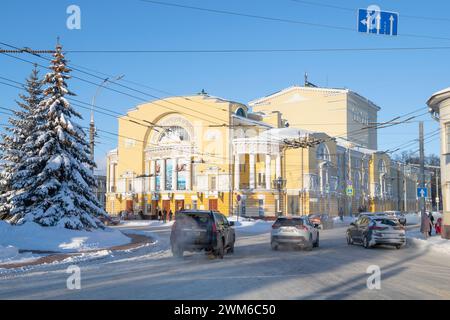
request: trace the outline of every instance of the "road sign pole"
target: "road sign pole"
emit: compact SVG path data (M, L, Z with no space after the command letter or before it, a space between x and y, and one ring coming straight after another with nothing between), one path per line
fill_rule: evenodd
M423 121L419 121L419 141L420 163L420 181L419 188L425 188L425 173L424 160L425 162L424 155L424 134ZM419 196L419 201L421 213L421 222L422 228L420 229L424 230L423 222L427 221L424 216L426 214L425 211L425 196L421 196L420 198ZM422 190L420 195L424 195L423 189Z

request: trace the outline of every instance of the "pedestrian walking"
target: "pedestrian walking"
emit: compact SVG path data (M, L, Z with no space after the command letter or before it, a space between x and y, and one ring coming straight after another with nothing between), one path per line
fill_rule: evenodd
M169 210L169 222L172 221L173 214L172 210Z
M144 215L142 210L141 209L138 213L139 216L141 220L144 220Z
M428 214L430 222L430 227L429 236L432 236L432 231L434 228L434 217L432 213L430 211Z
M165 224L167 220L167 211L165 208L162 213L163 221Z
M429 235L431 226L431 224L429 216L426 213L421 215L421 227L420 231L424 236L425 239L427 239Z
M442 218L440 218L442 217L438 218L436 224L435 223L435 228L436 234L440 235L441 234L442 224Z
M158 220L161 221L162 219L162 212L159 208L158 213Z

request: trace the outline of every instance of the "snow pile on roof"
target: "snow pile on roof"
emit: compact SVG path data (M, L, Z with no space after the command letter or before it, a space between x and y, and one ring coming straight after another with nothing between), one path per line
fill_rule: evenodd
M38 258L38 256L33 255L30 253L19 253L19 251L16 247L12 246L4 246L0 245L0 264L7 263L15 263L19 262L30 261Z
M351 148L353 150L361 153L370 155L375 153L378 151L376 150L370 149L359 146L354 145L353 143L347 140L340 137L335 137L337 145L346 148L348 148L349 144L352 145Z
M437 251L446 254L450 254L450 240L443 239L440 235L437 235L430 237L426 240L422 234L419 229L416 229L412 231L407 231L407 237L408 241L414 245L425 249L429 249Z
M107 228L103 230L87 231L80 231L57 227L44 227L32 222L19 226L14 226L4 221L0 221L0 246L12 246L22 250L48 251L57 252L77 252L91 250L101 249L130 243L130 238L126 236L118 230Z
M273 223L273 221L257 220L241 217L239 217L239 221L236 216L233 216L228 218L227 217L228 221L232 221L235 223L234 228L237 230L248 233L265 233L270 231Z

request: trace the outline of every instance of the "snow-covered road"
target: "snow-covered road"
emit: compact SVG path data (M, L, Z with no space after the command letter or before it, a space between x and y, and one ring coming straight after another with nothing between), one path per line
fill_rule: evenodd
M158 248L146 247L131 253L118 253L113 257L81 262L77 265L81 268L81 290L70 290L66 289L66 265L43 266L27 271L0 275L0 299L450 299L450 256L427 248L410 246L400 250L385 248L365 249L359 246L348 246L344 239L345 228L321 231L321 247L310 252L285 250L275 252L270 249L268 232L250 233L238 229L235 254L226 256L224 260L211 260L204 254L188 254L182 259L174 259L168 249L170 227L152 226L133 227L157 236L160 240ZM368 275L365 270L371 265L378 265L381 269L381 290L369 290L366 285Z

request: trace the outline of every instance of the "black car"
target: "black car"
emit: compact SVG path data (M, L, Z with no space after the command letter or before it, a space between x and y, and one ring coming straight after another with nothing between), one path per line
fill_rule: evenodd
M220 258L227 252L233 253L234 249L235 239L234 223L228 221L224 215L216 211L194 210L185 210L178 212L175 218L175 222L172 228L170 239L172 252L175 257L182 257L184 251L199 251L204 250L213 254Z
M350 246L355 243L361 244L367 249L379 244L395 246L399 250L406 242L405 228L401 225L397 219L385 214L362 214L355 222L351 224L347 231L347 242Z

